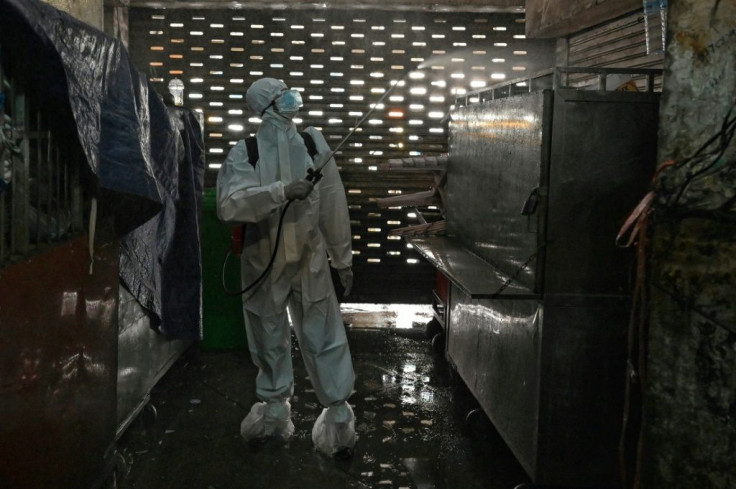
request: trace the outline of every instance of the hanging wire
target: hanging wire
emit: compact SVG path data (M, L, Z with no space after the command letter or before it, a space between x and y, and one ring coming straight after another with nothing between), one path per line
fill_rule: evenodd
M721 130L714 135L689 157L675 164L674 169L686 169L687 175L684 181L673 194L675 198L668 199L666 206L670 208L675 208L685 192L692 183L706 177L731 168L736 161L724 162L723 157L731 142L736 132L736 102L729 109L721 125ZM718 210L726 210L736 201L736 197L732 197Z
M635 393L640 400L639 409L643 404L647 379L646 365L647 357L646 347L648 334L647 320L648 306L647 286L649 255L649 240L657 211L676 210L680 215L688 212L676 207L690 184L706 177L730 170L736 166L736 160L725 162L723 158L736 132L736 101L729 109L721 125L720 131L711 137L690 156L680 161L670 160L663 163L657 168L652 179L652 188L640 202L623 225L616 238L616 243L623 247L636 246L636 277L629 323L627 345L627 365L623 417L619 445L619 458L622 488L626 489L630 482L634 489L641 488L641 470L643 458L644 440L643 433L644 425L640 421L636 442L633 474L628 473L628 433L633 406L632 398ZM656 206L656 195L665 191L659 184L662 174L674 170L686 170L686 177L682 184L671 193L663 206ZM736 200L736 195L729 198L716 209L701 211L698 215L705 217L729 210ZM710 319L705 313L692 307L693 301L663 289L658 284L652 283L655 287L666 292L678 302ZM736 327L714 322L730 332L734 332ZM623 245L618 244L628 233L628 238Z

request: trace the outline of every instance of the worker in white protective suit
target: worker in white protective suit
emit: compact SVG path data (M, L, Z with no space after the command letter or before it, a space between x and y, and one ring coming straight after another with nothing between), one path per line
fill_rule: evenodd
M247 337L252 360L259 369L256 381L257 397L261 402L256 403L241 424L241 434L247 441L274 438L288 440L294 431L289 400L294 392L288 307L306 368L319 401L324 408L313 427L312 436L316 449L329 456L350 456L356 441L354 414L347 400L354 387L354 372L345 330L331 278L328 259L337 271L347 296L353 282L351 234L345 191L333 158L322 169L323 179L315 185L305 179L310 168L330 155L330 149L320 131L312 127L306 129L318 151L313 160L292 120L301 105L301 95L274 78L262 78L252 84L246 92L247 105L263 120L256 135L258 160L252 165L245 142L241 140L232 148L218 174L217 185L218 217L226 223L247 223L241 261L243 285L251 284L267 267L276 243L280 214L288 201L292 201L284 216L280 239L272 268L254 292L245 293L243 305Z

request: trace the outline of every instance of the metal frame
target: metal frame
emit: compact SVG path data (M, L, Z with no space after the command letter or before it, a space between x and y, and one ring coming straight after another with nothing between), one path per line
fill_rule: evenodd
M646 80L646 92L654 92L655 85L654 78L662 75L663 70L648 68L608 68L586 67L556 67L552 69L539 71L529 76L505 81L487 88L467 93L455 99L455 107L462 107L524 93L529 93L545 89L577 89L581 88L570 84L570 74L591 74L596 76L597 82L596 90L605 91L607 76L622 74L637 75L643 75Z
M20 149L20 155L9 148L4 153L11 163L11 182L0 196L0 268L19 262L47 249L52 245L57 245L79 236L84 232L84 218L81 176L82 157L69 143L54 135L47 122L45 116L19 82L0 70L0 85L9 96L6 100L7 112L0 114L1 123L4 127L6 113L12 114L10 121L12 129L6 133L13 144L13 149Z

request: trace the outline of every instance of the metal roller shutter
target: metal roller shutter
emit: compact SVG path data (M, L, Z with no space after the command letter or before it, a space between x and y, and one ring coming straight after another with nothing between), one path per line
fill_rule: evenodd
M283 79L291 88L303 88L305 106L296 119L298 127L320 127L333 149L391 85L403 80L336 156L348 194L354 238L356 288L350 299L357 302L430 302L435 271L401 240L388 235L388 230L419 223L409 209L379 209L374 199L428 190L433 182L432 176L419 173L397 175L379 171L378 165L391 158L440 155L447 152L446 115L455 96L551 66L554 54L553 40L525 40L523 14L437 13L368 10L308 9L168 10L132 9L130 14L131 54L135 62L162 94L168 81L176 76L185 82L185 105L204 113L208 166L206 186L214 186L216 170L233 144L256 130L259 120L246 111L244 92L253 80L265 76ZM440 217L437 209L421 208L428 220ZM421 63L430 65L417 71Z
M568 37L568 65L574 67L631 68L663 68L664 53L647 55L646 40L643 13L638 11L583 32ZM585 85L591 81L591 77L579 76L575 81L574 85ZM661 91L661 77L656 77L655 82L655 90ZM644 80L637 79L637 83L644 84Z

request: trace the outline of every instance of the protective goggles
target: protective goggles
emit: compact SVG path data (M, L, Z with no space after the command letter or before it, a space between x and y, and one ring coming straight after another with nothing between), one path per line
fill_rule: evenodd
M301 107L303 106L303 101L299 91L292 89L286 89L281 92L279 96L275 99L262 111L261 116L264 114L269 107L274 106L280 112L286 113L295 112Z

